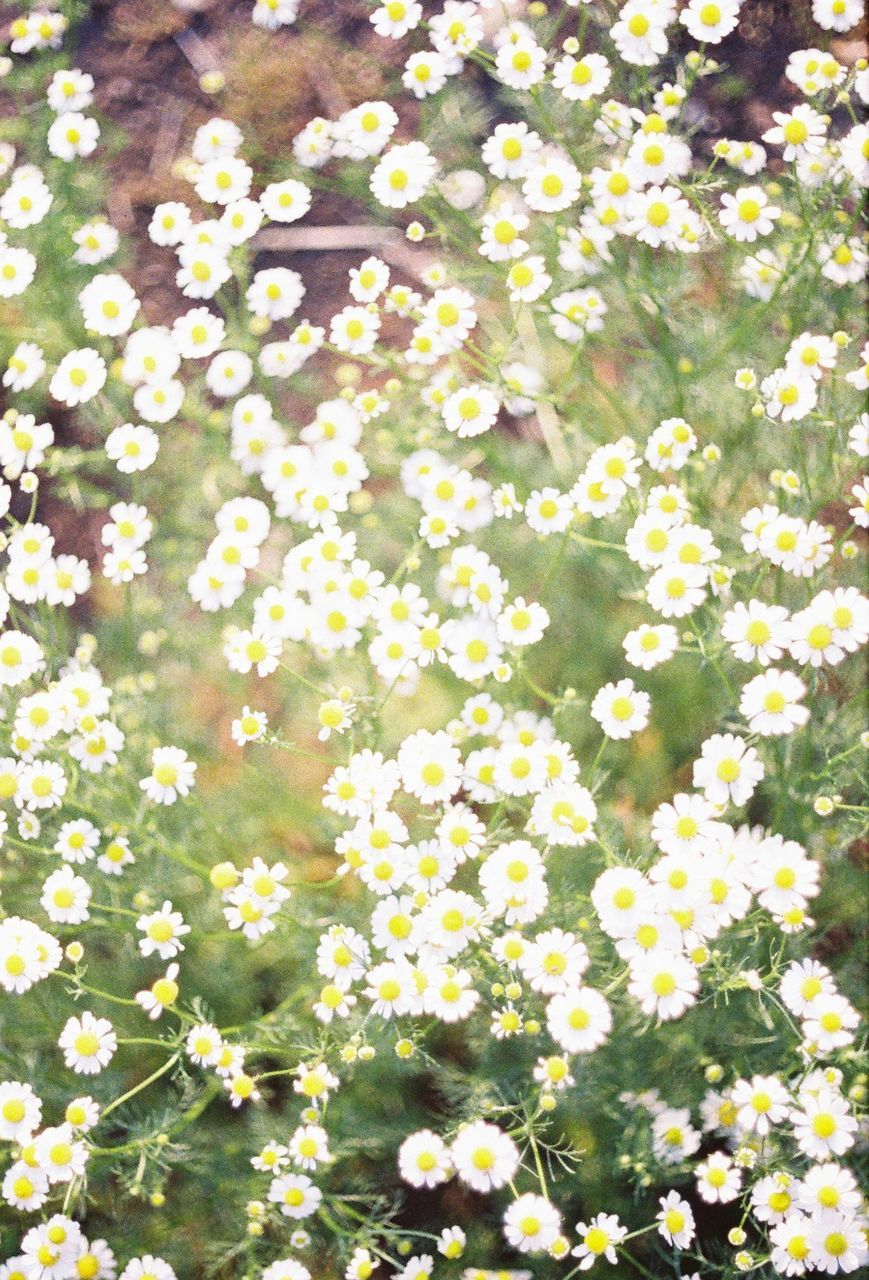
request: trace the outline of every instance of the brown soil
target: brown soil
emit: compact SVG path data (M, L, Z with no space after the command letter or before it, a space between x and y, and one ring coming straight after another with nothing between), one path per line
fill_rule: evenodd
M358 0L307 0L296 25L273 34L251 24L252 0L95 0L91 16L80 26L76 62L95 76L98 108L122 130L125 145L110 162L111 180L108 212L114 224L132 241L134 256L129 273L150 322L170 320L179 310L173 253L153 247L145 233L154 204L166 199L196 200L189 185L173 171L176 159L187 152L195 129L214 114L225 115L238 123L246 137L245 155L254 162L290 154L291 139L314 114L333 115L383 91L383 69L400 60L399 46L379 40L368 23L369 8ZM328 314L330 300L346 292L346 269L361 255L322 255L317 263L317 299ZM310 221L322 224L345 222L354 215L336 197L317 197ZM227 86L214 97L203 92L199 82L202 71L220 71Z
M91 16L80 26L77 62L95 76L99 109L119 126L127 141L110 163L112 180L108 213L117 227L134 241L135 255L130 274L151 322L172 318L180 307L174 284L175 256L150 244L145 233L153 205L164 199L192 200L192 188L172 171L176 159L185 153L196 127L215 113L236 120L246 136L245 155L255 164L289 154L292 136L315 114L335 116L348 107L381 94L407 57L406 43L377 38L368 20L371 8L361 0L303 0L297 24L273 34L252 26L252 0L94 0ZM692 101L691 124L710 142L723 134L754 139L771 123L772 110L799 96L782 74L790 51L826 40L811 20L811 0L746 0L738 34L711 51L730 69L724 76L702 82ZM361 255L356 251L298 255L292 265L309 277L316 271L314 320L330 313L346 295L346 271ZM318 195L308 222L321 225L365 220L336 196ZM200 88L199 77L204 70L221 71L227 86L213 97ZM831 41L837 56L849 63L865 51L858 39Z

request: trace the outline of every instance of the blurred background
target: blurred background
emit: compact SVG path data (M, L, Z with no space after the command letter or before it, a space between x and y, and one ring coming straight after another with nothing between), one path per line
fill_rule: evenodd
M320 807L319 790L332 766L316 739L315 705L293 685L228 676L220 651L220 621L203 619L186 598L186 579L201 552L214 509L247 487L228 457L220 418L175 425L147 500L161 529L152 575L136 588L134 616L101 578L71 625L97 634L99 662L110 682L132 671L151 675L160 693L150 698L120 679L118 698L125 725L142 745L178 741L201 761L195 806L161 817L161 831L208 865L228 857L244 865L255 854L290 864L293 878L315 885L333 875L336 825ZM251 0L96 0L81 5L68 52L73 64L93 73L106 144L100 169L77 178L127 240L122 268L152 324L169 323L181 309L173 255L152 245L145 232L156 202L195 199L183 169L193 132L213 114L229 117L241 127L259 182L288 175L292 138L313 115L333 116L367 99L395 99L406 49L374 35L362 0L303 0L297 24L274 34L250 25ZM267 1138L285 1139L298 1111L288 1084L275 1082L259 1107L235 1114L219 1100L142 1172L122 1161L116 1183L105 1166L88 1232L172 1257L180 1276L242 1277L269 1254L244 1236L244 1187L252 1188L249 1158ZM154 860L154 896L171 898L195 924L200 945L186 956L185 983L225 1027L273 1010L274 1057L261 1060L262 1070L287 1065L280 1048L310 1032L301 1011L315 989L309 960L316 937L336 916L352 923L365 909L352 882L331 893L301 888L293 902L293 924L256 949L226 932L215 892L173 861ZM697 1070L729 1053L728 1031L709 1005L662 1036L637 1021L618 1028L612 1046L579 1070L577 1087L557 1114L561 1140L584 1152L564 1202L570 1223L598 1209L629 1214L645 1192L641 1179L616 1175L617 1154L645 1151L647 1136L616 1101L620 1093L668 1079L673 1106L697 1098ZM472 1109L488 1093L474 1082L499 1077L508 1089L525 1078L539 1048L441 1029L414 1062L399 1071L389 1044L334 1103L342 1182L364 1200L396 1191L383 1177L399 1141L412 1129ZM621 638L641 617L629 588L603 613L622 561L606 554L578 554L547 579L551 548L529 540L518 554L510 528L487 533L487 548L509 575L513 592L544 601L554 621L533 673L543 687L592 689L623 673ZM700 85L690 107L700 155L720 136L757 139L772 122L770 113L798 96L782 74L789 53L816 40L809 0L746 0L738 33L715 50L727 72ZM654 806L688 783L693 749L727 707L727 696L697 661L680 659L643 681L658 711L649 730L611 753L619 843L630 848ZM347 272L379 241L372 215L351 189L317 189L311 213L278 251L263 249L257 265L289 265L300 272L308 288L303 313L321 324L346 302ZM55 475L48 509L59 542L98 562L100 530L115 482L94 460L100 437L82 418L52 416L71 463ZM615 439L636 422L641 435L671 392L645 363L613 356L603 341L590 356L589 416L597 439ZM859 885L868 846L855 838L838 849L825 883L815 955L836 961L847 994L859 993L863 920ZM464 167L502 109L489 80L473 72L426 109L425 136L447 169ZM438 1193L410 1197L398 1215L403 1226L478 1220L471 1263L499 1257L497 1222L472 1195L454 1183ZM690 416L703 440L717 439L731 420L730 446L762 473L729 368L695 388ZM389 483L375 482L376 509L362 520L361 551L379 563L398 562L414 535L414 515ZM10 1071L33 1071L49 1106L60 1105L57 1077L40 1059L40 1046L59 1013L40 987L33 1023L6 1026ZM412 727L440 727L459 707L466 691L446 676L431 675L412 698L393 702L387 750ZM487 442L488 475L495 481L521 474L526 491L552 479L551 465L531 427L512 425L509 451ZM341 363L325 355L290 384L280 403L281 420L297 426L352 377ZM143 968L124 930L108 927L89 957L95 983L134 992ZM228 729L244 701L262 708L301 754L234 749ZM715 258L681 319L697 352L716 338L715 304L721 284ZM575 899L578 924L601 862L561 853L553 859L553 883ZM750 505L741 472L711 476L701 494L709 512ZM45 301L47 351L64 349L66 317L78 311L55 280ZM122 1119L114 1144L159 1125L147 1094ZM564 730L582 761L597 745L588 716L579 710ZM707 1210L699 1221L703 1238L722 1239L739 1214ZM20 101L5 104L2 136L24 138L28 117ZM128 1050L119 1060L133 1084L162 1060ZM420 108L402 96L400 137L414 136ZM202 1097L192 1081L165 1116L167 1124ZM114 1185L138 1189L115 1216L104 1213ZM395 469L398 442L385 439L374 452L385 473ZM806 839L801 809L783 814L783 833ZM757 1071L778 1053L774 1031L752 1057ZM322 1280L339 1275L339 1259L325 1254L315 1275ZM849 692L831 680L825 705L832 714ZM762 339L778 350L787 337L785 318ZM136 797L118 794L116 820L123 827ZM398 244L392 264L398 278L414 279ZM0 317L9 334L27 322L13 308ZM769 819L769 797L760 792L751 819ZM743 991L732 998L751 1024L754 1004ZM843 741L858 730L850 711L837 727ZM833 41L837 57L853 62L855 46ZM613 336L630 332L630 319L613 317ZM1 1217L4 1246L19 1225ZM146 1203L155 1191L167 1197L159 1213ZM832 523L845 521L844 506L824 512ZM329 228L327 249L311 229ZM548 1277L547 1263L536 1261L534 1275Z

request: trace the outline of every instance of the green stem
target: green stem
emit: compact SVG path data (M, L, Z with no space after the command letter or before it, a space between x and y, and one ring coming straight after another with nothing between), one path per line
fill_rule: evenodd
M101 1113L101 1121L113 1111L149 1086L173 1067L180 1060L180 1051L174 1054L156 1070L138 1084L109 1104Z

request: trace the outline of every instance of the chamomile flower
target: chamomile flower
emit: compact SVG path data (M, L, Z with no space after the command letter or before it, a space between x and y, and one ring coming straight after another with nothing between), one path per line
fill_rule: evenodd
M0 216L9 227L15 230L22 230L41 223L52 206L54 198L39 169L28 167L15 170L8 185L0 197Z
M50 1195L50 1183L45 1173L23 1160L12 1162L5 1172L0 1193L9 1206L20 1211L36 1211L44 1205ZM18 1259L12 1258L7 1261L8 1271L0 1271L4 1280L15 1276L17 1267L17 1274L23 1276L24 1272L19 1265L27 1262L27 1257L23 1255ZM66 1260L58 1258L62 1265L66 1267Z
M523 182L522 191L525 200L529 207L538 212L551 213L564 211L574 203L578 197L581 184L581 175L573 163L565 157L556 154L541 160L528 170Z
M250 166L238 156L228 154L221 156L215 156L202 162L195 185L196 192L200 199L207 203L226 205L246 197L250 189L253 175Z
M762 140L776 146L783 148L782 154L785 161L801 160L819 154L823 147L826 137L826 124L819 114L806 104L800 103L789 112L773 112L774 127L762 135Z
M809 720L809 710L800 704L807 691L805 684L793 673L771 668L747 683L743 688L739 706L740 712L748 721L750 730L763 736L779 736L792 733Z
M64 356L54 373L49 384L49 391L53 398L68 407L74 407L93 399L104 386L108 374L105 362L98 352L91 347L69 352Z
M816 1270L831 1275L855 1271L869 1262L869 1249L866 1244L865 1231L858 1220L834 1210L821 1212L812 1222L808 1232L809 1258Z
M497 51L495 73L502 82L513 90L528 90L541 82L544 78L546 65L546 51L530 37L504 42Z
M146 470L156 459L159 448L159 439L156 432L151 428L143 425L127 424L113 428L106 440L105 447L107 457L114 462L119 472L129 474Z
M695 1229L694 1215L688 1202L675 1191L671 1191L666 1196L659 1199L660 1210L656 1217L659 1233L668 1244L678 1249L683 1249L689 1246L694 1237Z
M311 192L309 187L304 183L293 178L267 184L259 198L262 210L266 217L275 222L286 224L294 222L305 216L311 206Z
M37 1164L46 1174L51 1184L64 1184L83 1174L88 1160L88 1151L84 1143L77 1138L71 1125L65 1122L60 1125L44 1128L34 1141L34 1154Z
M474 1121L460 1129L450 1148L450 1158L459 1179L476 1192L485 1193L498 1189L511 1181L519 1164L519 1152L513 1140L502 1130L493 1124L481 1120Z
M821 993L813 1002L803 1024L804 1034L811 1043L817 1046L818 1051L823 1054L842 1048L853 1042L855 1029L859 1023L859 1017L856 1011L843 997L837 994L825 994Z
M139 310L140 303L129 283L119 274L104 274L94 276L77 297L86 329L102 336L116 336L128 332Z
M447 1146L443 1139L429 1129L421 1129L404 1140L398 1150L398 1170L404 1180L413 1187L436 1187L448 1179L453 1166Z
M68 1018L57 1043L63 1051L66 1067L80 1074L97 1074L106 1067L117 1049L117 1038L111 1023L107 1019L96 1017L86 1010L80 1016Z
M577 783L565 780L554 782L535 796L526 830L533 834L541 836L550 844L561 846L579 847L595 839L594 824L597 814L597 807L589 791Z
M268 718L265 712L252 710L246 704L242 709L240 716L232 721L231 734L234 742L239 746L244 746L251 742L259 740L265 735L268 725Z
M543 145L542 138L525 123L521 122L499 124L483 145L481 153L483 161L495 178L512 180L524 177L540 155Z
M416 141L395 146L386 152L373 171L370 181L371 192L377 201L386 208L401 209L419 200L426 192L434 179L437 163L424 143Z
M5 1141L22 1143L26 1141L39 1125L42 1113L42 1102L29 1083L11 1080L0 1081L0 1135Z
M627 1228L623 1226L614 1214L599 1213L587 1223L581 1221L575 1225L581 1242L572 1251L573 1255L579 1259L579 1270L583 1271L590 1270L601 1257L612 1266L617 1264L616 1248L627 1233ZM629 5L636 1L629 0Z
M189 759L186 752L179 748L171 746L155 748L152 754L152 772L138 784L152 802L165 805L173 804L179 796L186 796L193 786L197 764Z
M422 7L418 0L389 0L382 4L371 14L369 19L378 35L397 40L401 38L418 25L422 17Z
M767 416L772 419L780 418L783 423L802 421L817 404L817 388L815 378L792 365L774 372L761 383L760 394L764 397Z
M622 642L626 658L631 665L645 671L649 671L669 660L677 650L679 641L678 633L674 627L664 624L656 625L643 624L638 628L628 633Z
M151 1020L159 1019L164 1010L175 1005L180 993L180 989L177 979L179 972L179 967L177 963L172 963L167 968L164 975L156 980L151 987L136 994L135 1001L147 1014Z
M46 364L42 348L32 342L23 341L19 343L7 359L7 365L2 377L2 385L14 392L27 391L38 382L46 370Z
M151 1276L155 1280L177 1280L176 1273L164 1259L148 1254L130 1260L118 1280L150 1280Z
M0 244L0 298L12 298L21 295L31 283L36 273L37 262L35 257L26 249Z
M864 12L864 5L863 0L812 0L812 18L825 30L830 30L838 32L846 32L860 22Z
M299 274L286 268L273 268L256 272L246 292L247 306L253 315L273 320L284 320L295 314L305 294L305 289Z
M25 765L19 779L21 800L25 807L31 810L53 809L60 806L68 786L68 780L63 768L58 762L46 760L38 761ZM0 661L2 661L2 651L0 651Z
M862 481L852 486L850 493L856 500L856 505L848 510L855 525L860 528L869 528L869 476L864 476Z
M170 959L179 954L185 948L181 938L191 932L190 926L184 923L181 913L172 909L172 903L167 900L159 911L140 916L136 923L136 927L143 935L138 941L140 953L146 957L156 953L161 959Z
M698 1193L705 1202L711 1204L728 1204L738 1196L742 1183L742 1174L739 1168L735 1167L731 1158L724 1153L714 1152L695 1167L695 1175Z
M573 509L569 495L561 493L554 488L548 487L539 491L535 490L529 496L524 507L524 514L529 526L534 532L545 535L564 532L573 519Z
M216 1028L211 1023L202 1023L192 1027L188 1033L185 1042L186 1053L195 1064L202 1066L215 1066L219 1059L222 1047L222 1040Z
M765 774L764 766L755 749L747 745L744 740L732 734L716 734L705 741L701 748L701 757L694 762L693 785L702 792L713 805L725 805L729 803L741 806L746 803Z
M231 278L232 272L228 262L225 249L219 245L189 242L182 244L178 250L179 269L176 275L176 283L186 298L198 299L212 299L222 285Z
M760 237L769 235L774 229L774 224L781 216L781 209L770 203L766 194L761 187L748 187L738 189L734 194L722 193L722 207L718 217L721 225L737 242L750 243Z
M681 618L693 613L706 599L706 585L708 581L708 572L703 566L695 564L679 564L674 562L663 565L653 573L647 584L646 597L651 607L665 618Z
M717 0L713 3L709 0L690 0L679 16L679 21L685 26L692 37L703 44L718 44L736 28L742 0Z
M173 247L183 241L191 229L192 220L189 208L179 200L158 204L154 209L148 229L149 237L155 245Z
M672 15L668 6L659 6L654 3L644 3L640 0L628 0L621 10L617 21L609 32L623 61L638 66L654 66L667 51L668 45L665 28Z
M521 1253L534 1254L549 1250L561 1232L561 1216L557 1208L545 1197L534 1193L525 1193L517 1198L503 1214L503 1231L507 1242Z
M552 283L552 278L546 271L544 258L540 255L533 255L512 263L507 273L507 285L510 298L512 302L533 302L542 297Z
M277 635L251 630L253 631L234 631L226 640L224 651L230 669L241 674L246 674L254 669L261 679L271 674L278 668L283 647L281 639Z
M103 874L119 876L123 874L125 867L134 863L135 859L129 847L128 839L120 834L108 839L104 849L97 859L97 867Z
M94 118L85 116L79 111L70 111L58 115L49 128L46 138L47 145L52 155L67 163L91 155L96 148L100 137L100 126Z
M474 437L487 431L494 425L500 406L498 398L489 388L474 384L457 390L445 400L441 410L445 426L461 438Z
M787 609L777 605L769 605L753 598L747 605L740 602L725 612L722 622L722 635L731 647L734 656L745 662L757 661L765 667L781 658L788 645L791 632Z
M589 53L578 59L569 54L559 59L553 69L553 84L568 101L586 101L603 93L609 85L613 71L606 59L598 53Z
M860 1195L856 1180L852 1171L833 1162L824 1162L810 1167L801 1178L796 1190L795 1198L800 1208L807 1214L815 1214L823 1210L836 1209L848 1213L857 1211L860 1206Z
M780 1124L788 1114L790 1098L787 1090L776 1077L755 1075L751 1080L741 1079L736 1082L731 1092L731 1099L736 1110L736 1117L738 1125L748 1132L756 1132L761 1136L768 1134L772 1128Z
M651 837L664 854L672 855L702 853L708 849L710 839L715 835L714 808L704 797L678 793L673 798L672 803L664 803L657 808L652 816Z
M78 924L90 918L88 907L92 891L87 881L73 871L71 866L67 864L47 877L42 887L41 904L52 923Z
M606 999L594 988L577 986L551 997L546 1009L547 1027L550 1034L562 1050L568 1054L583 1054L593 1052L607 1040L612 1024L612 1015Z
M695 1003L699 982L696 969L687 958L677 953L662 951L651 951L638 957L631 970L631 980L628 987L629 994L639 1003L642 1011L648 1015L654 1014L659 1020L666 1021L681 1017L685 1010Z
M809 1232L811 1228L811 1220L802 1213L792 1212L770 1229L769 1238L773 1246L771 1261L779 1275L792 1276L803 1276L809 1265Z
M300 0L256 0L251 14L251 19L255 26L261 27L269 31L276 31L282 27L292 25L297 19ZM162 1280L162 1276L157 1279Z
M627 738L640 731L648 724L651 701L648 694L636 689L629 678L615 683L611 683L598 690L591 704L590 713L597 720L606 736L617 740Z
M857 1123L851 1114L847 1101L831 1089L820 1089L817 1094L807 1094L799 1097L799 1105L790 1111L789 1120L793 1128L795 1141L804 1155L816 1161L842 1155L854 1145Z

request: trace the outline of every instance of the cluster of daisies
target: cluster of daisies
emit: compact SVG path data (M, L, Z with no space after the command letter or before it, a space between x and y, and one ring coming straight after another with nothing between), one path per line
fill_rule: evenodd
M76 331L57 358L28 337L6 353L2 384L15 403L0 420L4 570L0 595L0 686L4 701L0 834L16 857L58 860L37 882L29 914L0 920L0 987L16 999L56 972L82 997L80 931L102 910L93 886L133 866L135 837L81 803L90 782L130 759L89 639L58 657L50 610L71 609L91 588L91 568L35 517L41 472L58 454L51 411L80 411L99 427L114 496L100 534L107 585L128 589L150 571L145 548L158 530L136 487L187 418L224 424L233 497L214 503L214 534L186 569L188 595L204 614L226 615L222 655L235 676L302 683L314 736L340 753L322 793L338 870L356 914L322 921L307 977L317 982L304 1051L288 1045L290 1068L262 1072L255 1024L222 1031L182 989L181 966L197 932L171 899L127 913L144 975L123 1019L168 1027L164 1066L207 1075L235 1110L269 1099L268 1076L288 1076L295 1113L251 1159L263 1196L247 1203L248 1233L287 1255L259 1266L260 1280L312 1280L319 1237L327 1227L345 1279L429 1280L466 1254L468 1224L445 1224L417 1250L352 1208L327 1104L389 1040L399 1062L415 1058L433 1028L530 1045L522 1123L485 1112L409 1133L394 1154L396 1177L420 1194L453 1180L491 1202L505 1252L565 1262L572 1273L617 1264L645 1232L692 1265L698 1202L742 1206L725 1267L786 1275L852 1273L869 1259L857 1181L845 1162L857 1141L856 1012L824 963L788 949L812 928L822 857L744 812L785 759L777 740L806 734L835 669L869 640L869 599L827 575L859 557L858 530L869 528L869 478L853 471L869 454L869 351L843 329L789 333L776 368L730 370L755 433L799 432L800 470L779 470L729 501L725 522L702 516L704 482L724 454L688 408L616 439L561 438L560 370L581 360L627 296L642 322L658 305L635 289L633 270L726 248L741 306L768 306L806 279L833 295L841 319L869 261L857 218L869 171L869 70L815 46L791 53L784 73L798 100L757 139L697 143L691 90L718 66L707 54L738 28L741 0L626 0L611 23L571 0L557 50L528 19L506 19L495 2L384 0L369 15L377 36L412 43L399 78L413 100L433 98L463 74L490 78L503 104L472 168L451 171L389 102L369 99L298 131L281 176L258 192L238 125L217 115L198 128L181 166L196 197L157 204L147 234L175 257L180 309L172 324L146 324L135 289L113 264L121 237L106 218L74 219L51 175L74 170L99 147L91 75L75 68L52 75L42 170L0 145L0 297L23 307L42 267L35 249L42 224L69 257ZM768 1075L712 1064L696 1115L649 1092L617 1098L660 1191L637 1231L605 1207L574 1223L545 1179L539 1149L547 1120L593 1055L645 1026L672 1023L732 989L750 990L786 1027L780 1072ZM101 1120L118 1104L75 1095L59 1110L23 1079L0 1081L0 1136L9 1146L0 1195L15 1213L40 1215L0 1270L0 1280L115 1280L119 1266L107 1241L87 1239L68 1207L85 1186ZM508 532L518 554L546 543L552 562L599 548L638 616L604 686L552 694L535 683L527 662L556 620L538 599L517 593L493 550ZM603 764L655 726L649 673L680 656L703 662L729 693L727 723L698 742L680 787L653 810L630 854L616 847ZM304 317L305 285L298 271L255 261L260 229L305 218L317 187L349 172L420 253L411 284L385 250L350 270L347 302L320 325ZM292 923L291 868L258 856L210 868L226 926L252 944ZM136 1037L102 1014L95 990L58 1029L53 1050L70 1074L98 1078ZM159 745L134 790L144 813L183 803L196 785L197 763L179 746ZM560 480L538 486L486 476L503 428L546 441ZM286 381L335 357L360 369L296 425L282 404ZM395 736L389 715L435 676L456 693L456 713ZM805 438L829 441L827 472L847 472L845 524L833 525L803 453ZM59 47L66 20L38 10L11 23L11 53ZM231 725L234 742L286 745L265 711L245 704ZM821 33L847 33L862 19L863 0L812 0ZM368 533L384 487L407 523L399 551ZM581 917L550 871L596 859ZM297 20L299 0L255 0L252 22L273 31ZM780 953L768 972L742 968L742 942L763 933ZM118 1280L173 1280L172 1266L150 1254L128 1261ZM578 759L572 738L575 716L600 747L593 763ZM566 607L547 578L535 594ZM426 254L443 231L444 261ZM843 799L818 797L822 818Z
M550 617L541 604L509 594L509 583L485 552L468 543L456 549L438 577L438 610L415 581L395 582L359 554L356 533L334 524L335 508L346 509L347 488L359 493L368 468L358 448L362 427L358 413L346 401L321 403L314 421L300 432L314 445L279 444L258 457L263 485L273 493L275 516L294 519L315 533L298 541L285 556L278 578L254 598L248 628L229 627L224 647L228 665L233 671L268 676L278 668L286 647L302 643L314 647L321 659L345 659L364 644L371 666L380 678L409 694L425 668L441 662L462 680L507 679L522 651L542 639ZM188 582L191 594L204 610L228 608L245 590L247 572L256 568L271 519L268 505L255 498L231 499L215 516L219 532ZM445 532L481 526L493 520L492 486L436 458L415 454L408 461L411 488L423 486L421 536L438 547L447 544ZM340 692L320 705L321 738L351 726L355 705ZM457 609L456 617L441 617L444 604ZM250 737L260 737L266 724L260 719Z
M85 1137L98 1121L99 1108L91 1096L76 1096L67 1102L57 1123L43 1123L44 1102L28 1082L6 1079L0 1085L0 1139L14 1153L2 1179L2 1196L7 1205L20 1212L40 1211L53 1193L67 1191L74 1180L84 1176L88 1155ZM79 1223L65 1212L47 1212L44 1220L26 1229L20 1241L20 1252L4 1261L2 1268L3 1280L42 1278L46 1280L162 1280L176 1280L175 1270L163 1259L149 1255L132 1258L119 1273L115 1253L104 1238L88 1239ZM81 1019L72 1018L64 1031L62 1042L67 1062L89 1053L91 1042L105 1041L104 1021L85 1014Z
M607 997L583 979L592 961L581 937L557 927L536 926L549 904L544 855L527 839L492 844L472 804L530 797L529 831L549 849L594 841L594 799L579 783L570 747L556 738L551 724L526 714L511 718L487 695L470 697L449 733L418 732L405 739L394 761L366 748L329 777L324 802L332 812L356 818L335 847L375 897L369 938L349 925L331 925L319 938L316 967L324 983L312 1011L324 1025L353 1018L357 1004L370 1016L411 1027L430 1017L448 1024L465 1021L486 1003L491 1033L498 1040L546 1031L554 1050L537 1058L532 1074L544 1112L575 1082L576 1061L607 1042L613 1022ZM806 927L808 902L817 892L820 869L796 842L719 820L728 800L714 804L701 794L676 796L653 814L651 836L661 854L645 874L633 867L609 867L595 881L590 898L601 930L627 967L628 994L643 1013L664 1022L681 1017L698 999L702 971L715 938L750 911L753 896L787 933ZM806 1269L847 1270L849 1261L863 1256L856 1198L818 1200L821 1185L854 1191L853 1175L831 1162L853 1147L856 1122L841 1090L842 1072L820 1067L788 1087L776 1078L757 1076L706 1096L701 1105L705 1131L718 1133L726 1147L696 1166L697 1193L710 1203L734 1200L760 1157L755 1135L765 1138L773 1129L816 1165L805 1175L811 1204L798 1196L802 1182L785 1167L749 1186L754 1217L773 1231L774 1258L798 1257ZM254 1158L254 1166L273 1175L267 1198L292 1220L315 1215L323 1195L311 1173L332 1163L322 1110L341 1081L323 1062L300 1062L293 1083L306 1106L289 1148L274 1139ZM399 1149L399 1174L415 1188L434 1188L454 1176L480 1194L511 1185L522 1158L518 1144L498 1126L482 1120L459 1126L450 1142L428 1129L411 1134ZM824 965L811 960L791 963L774 992L802 1026L802 1051L810 1061L851 1045L859 1018ZM603 1255L612 1261L626 1229L606 1213L578 1226L579 1244L564 1232L560 1210L543 1195L527 1192L515 1198L503 1213L504 1239L522 1252L579 1257L584 1268ZM706 789L754 784L760 762L729 734L695 764L695 776ZM653 1155L662 1166L683 1165L701 1144L685 1110L654 1106ZM694 1239L692 1208L675 1190L662 1198L657 1229L668 1242L686 1248ZM187 1052L226 1074L229 1056L214 1027L192 1031ZM433 838L413 840L394 806L403 793L412 801L432 808ZM274 900L281 876L261 865L249 879L247 900ZM442 1231L437 1249L448 1258L462 1255L466 1235L456 1223ZM247 1074L227 1081L232 1098L256 1096L256 1080ZM240 873L222 865L218 875L228 897ZM425 1275L433 1260L424 1254L402 1276ZM485 740L463 760L456 744ZM413 1054L412 1039L397 1041L399 1057ZM759 990L765 981L755 973L745 979Z
M840 1091L841 1073L828 1067L804 1075L793 1091L772 1075L738 1080L727 1090L708 1089L700 1104L700 1127L694 1127L689 1109L669 1107L654 1089L641 1096L627 1094L620 1099L635 1119L637 1139L663 1167L681 1165L698 1151L707 1134L725 1139L727 1149L712 1151L693 1167L697 1198L709 1205L726 1205L737 1199L758 1161L757 1138L785 1129L808 1162L800 1177L772 1162L752 1186L743 1223L729 1232L728 1242L738 1248L748 1239L745 1224L750 1217L769 1233L773 1269L781 1275L798 1275L814 1270L829 1274L854 1270L866 1256L860 1217L861 1196L854 1174L836 1159L853 1145L856 1123ZM511 1183L522 1158L515 1141L496 1124L479 1120L460 1129L450 1144L430 1129L409 1135L399 1150L400 1175L415 1189L435 1188L454 1176L482 1195ZM547 1252L552 1259L579 1258L578 1271L588 1270L599 1260L616 1263L617 1249L629 1232L617 1215L602 1212L575 1226L576 1238L566 1234L560 1210L544 1195L528 1192L517 1197L504 1214L503 1229L507 1241L521 1253ZM697 1234L691 1202L674 1190L661 1197L651 1227L671 1248L689 1249ZM437 1248L448 1257L462 1248L464 1233L451 1227L442 1233ZM794 997L815 975L795 965L783 981ZM752 1270L751 1254L736 1254L738 1270ZM708 1079L720 1078L720 1067L707 1070ZM564 1074L557 1087L565 1088L571 1080Z

